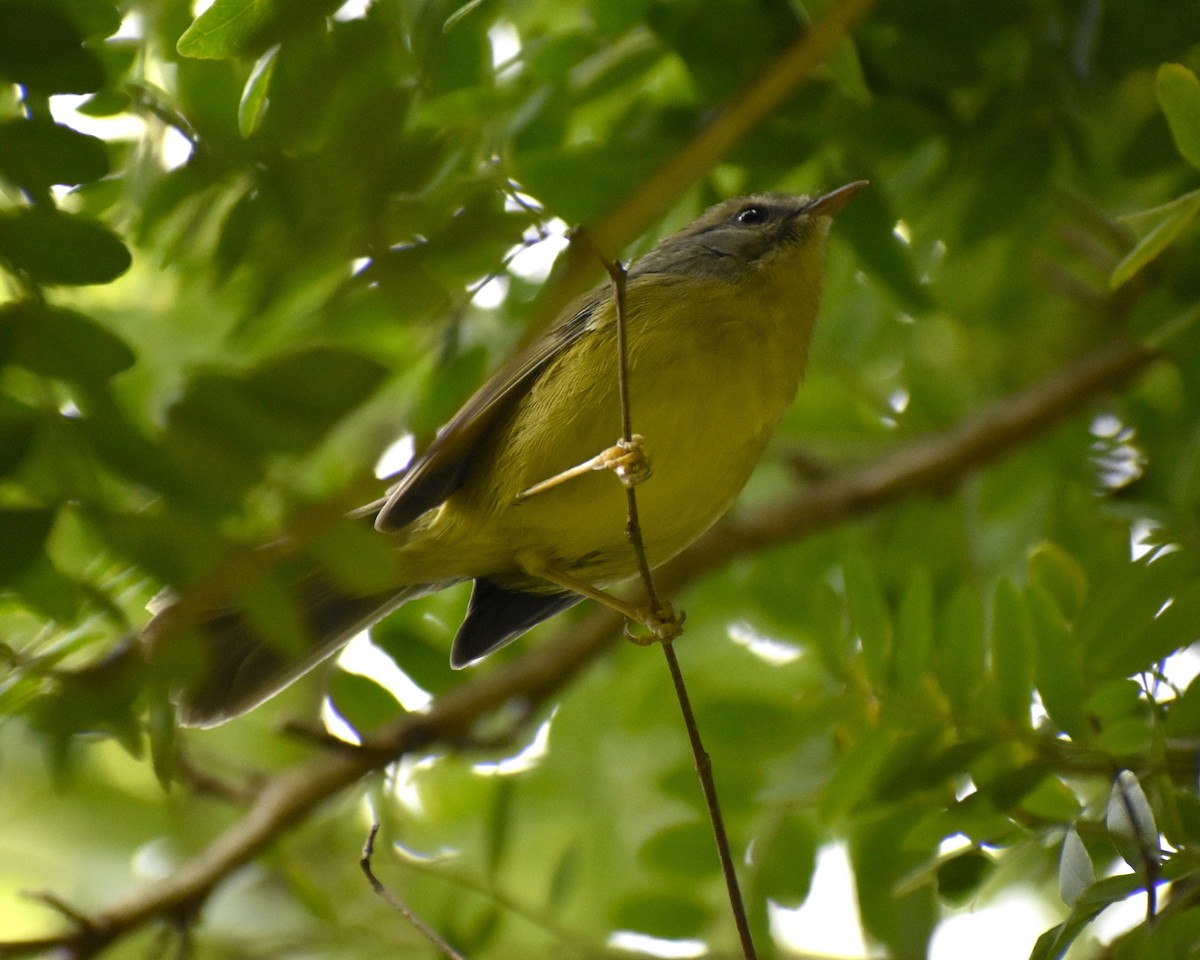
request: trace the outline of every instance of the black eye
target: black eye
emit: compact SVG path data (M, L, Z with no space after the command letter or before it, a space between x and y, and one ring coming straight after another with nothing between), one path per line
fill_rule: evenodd
M735 218L738 223L745 225L756 225L766 222L768 218L768 213L765 208L757 206L749 206L740 211Z

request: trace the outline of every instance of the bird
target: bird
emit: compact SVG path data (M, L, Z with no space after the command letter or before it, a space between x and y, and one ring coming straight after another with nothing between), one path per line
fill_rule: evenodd
M638 560L626 536L627 494L611 473L636 486L645 560L655 568L685 549L727 511L762 457L775 427L792 402L803 376L820 303L826 241L833 217L867 184L861 179L817 196L767 192L722 200L631 264L625 280L624 313L629 411L637 442L619 445L622 421L618 376L617 309L612 284L603 284L567 306L556 323L481 385L384 495L349 516L346 522L367 523L392 546L388 589L351 594L318 571L301 575L295 593L302 636L284 645L234 608L191 614L185 631L173 626L180 600L168 591L156 598L142 636L152 650L177 641L198 644L199 669L174 691L179 720L186 726L212 727L253 709L339 650L352 637L411 600L465 581L474 583L466 615L453 640L449 661L455 669L469 665L575 604L637 574Z

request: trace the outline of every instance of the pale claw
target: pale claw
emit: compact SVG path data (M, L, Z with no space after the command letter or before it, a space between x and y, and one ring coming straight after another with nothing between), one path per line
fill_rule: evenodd
M621 439L612 447L601 454L597 469L610 469L626 487L633 487L649 478L652 474L652 467L644 449L644 438L640 435L634 434L629 441Z
M676 612L672 605L664 602L657 611L641 610L637 611L637 618L631 618L650 633L646 635L635 634L627 622L625 632L627 639L639 646L647 646L653 643L669 643L681 636L686 618L686 612Z

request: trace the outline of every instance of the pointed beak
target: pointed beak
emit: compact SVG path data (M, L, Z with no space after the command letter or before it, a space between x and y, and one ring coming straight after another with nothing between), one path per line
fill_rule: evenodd
M831 191L811 201L806 208L804 212L809 215L834 216L860 191L868 185L870 181L858 180L847 184Z

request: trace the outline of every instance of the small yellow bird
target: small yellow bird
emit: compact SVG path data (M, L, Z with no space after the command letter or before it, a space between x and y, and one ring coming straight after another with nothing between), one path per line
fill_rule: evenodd
M468 611L452 645L451 665L464 667L582 599L569 582L601 588L636 574L636 558L626 537L627 493L608 471L571 468L609 463L596 455L612 449L621 427L614 295L606 283L567 308L561 321L482 386L413 463L386 498L361 510L395 546L395 588L367 596L347 596L322 576L309 576L297 591L308 635L286 652L267 640L235 611L216 612L187 633L201 638L205 662L200 680L178 693L181 722L199 726L215 725L253 708L339 649L351 637L407 601L465 580L475 581ZM645 551L651 567L667 562L722 516L743 487L798 389L818 312L826 238L832 218L866 183L858 180L816 198L767 193L723 201L636 261L627 274L626 311L629 405L653 474L637 491ZM142 635L154 646L170 615L171 600L164 601Z

